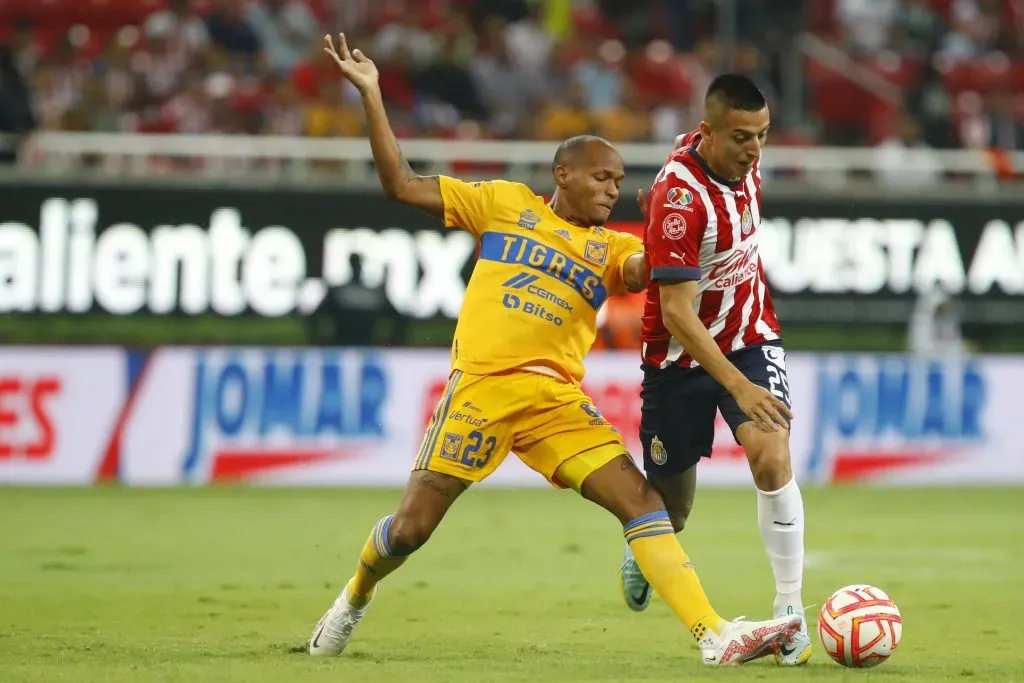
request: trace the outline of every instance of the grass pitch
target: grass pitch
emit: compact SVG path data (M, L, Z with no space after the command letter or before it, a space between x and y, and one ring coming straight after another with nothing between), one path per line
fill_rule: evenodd
M871 671L846 670L830 661L818 646L807 668L779 669L770 659L729 670L706 669L684 628L657 598L643 615L627 611L617 593L616 574L622 548L621 530L610 515L566 492L481 489L465 494L430 543L386 582L346 653L339 659L315 660L304 653L311 629L350 572L371 524L398 505L398 491L219 488L167 490L98 489L0 489L0 683L71 681L76 683L382 681L422 682L557 681L810 680L1024 682L1024 643L1019 624L1024 598L1024 490L891 490L836 488L806 490L808 562L804 600L818 606L832 590L857 581L881 586L898 602L905 620L904 642L890 661ZM756 527L756 505L753 491L703 489L683 540L715 605L724 616L762 618L769 613L774 584Z

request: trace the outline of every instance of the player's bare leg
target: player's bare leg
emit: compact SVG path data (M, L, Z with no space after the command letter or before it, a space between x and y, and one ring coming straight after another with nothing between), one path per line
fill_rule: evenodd
M804 555L804 511L801 493L793 475L790 458L788 430L765 432L755 426L752 421L738 426L736 436L746 453L758 492L758 522L764 544L770 560L776 584L776 595L773 606L773 615L797 614L803 616L804 612L801 593ZM811 653L811 643L804 624L800 632L780 649L776 659L782 664L791 665L806 663Z
M347 645L353 630L369 608L379 582L402 565L410 555L425 544L457 498L469 486L463 481L450 475L417 469L411 475L398 510L378 521L363 547L355 573L315 628L310 643L310 655L319 656L340 654Z
M692 509L696 486L696 464L682 473L664 477L648 476L648 481L660 495L675 533L682 531ZM649 604L651 595L651 587L641 570L628 543L624 551L623 561L620 567L620 589L627 605L631 610L639 612L645 610Z
M580 486L581 495L613 513L623 525L625 535L641 568L661 597L690 629L708 664L738 664L770 654L800 625L798 618L784 618L763 622L724 621L711 606L688 557L679 544L661 497L637 469L631 457L622 455L590 474Z
M692 510L695 498L696 486L696 464L680 474L664 477L648 477L650 483L661 496L667 511L675 533L681 532L685 527L686 522Z

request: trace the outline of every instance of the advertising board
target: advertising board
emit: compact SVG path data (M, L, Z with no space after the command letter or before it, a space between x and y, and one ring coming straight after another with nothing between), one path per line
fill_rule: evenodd
M0 313L44 314L89 312L105 316L296 316L314 313L335 291L353 284L380 292L380 314L412 320L450 320L457 316L474 261L475 240L461 231L446 231L434 218L402 206L378 194L327 190L103 186L35 184L17 188L6 186L0 236ZM917 295L937 286L962 299L965 323L994 327L1024 320L1024 201L891 200L882 198L852 203L840 196L774 197L767 191L760 233L762 258L782 323L898 323L907 319ZM617 208L609 227L636 232L642 228L638 207L625 200Z
M26 347L4 347L0 353L0 482L27 484L85 484L116 475L114 461L107 458L127 394L128 372L125 354L118 349L39 350Z
M0 356L0 483L79 484L116 480L130 485L167 486L235 482L269 485L352 486L401 486L406 480L428 420L447 378L449 356L442 350L262 347L162 348L148 353L116 349L7 347ZM794 472L803 483L866 482L903 485L1024 483L1024 446L1016 433L1018 393L1024 384L1024 356L993 356L933 359L901 355L790 353L786 361L795 418L790 439ZM640 361L631 353L609 351L590 354L584 386L604 416L621 432L631 453L639 456ZM699 480L706 485L749 485L752 481L742 452L719 415L713 456L699 465ZM545 482L511 455L485 485L544 486Z

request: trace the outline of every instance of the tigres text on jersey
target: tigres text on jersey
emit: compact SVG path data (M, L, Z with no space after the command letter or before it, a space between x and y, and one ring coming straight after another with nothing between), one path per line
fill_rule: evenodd
M629 255L643 251L642 242L636 237L597 226L584 228L562 221L545 202L525 185L503 181L469 183L443 176L439 179L445 210L445 226L465 229L479 239L479 257L467 288L452 347L452 369L480 375L529 366L544 366L578 382L584 374L583 359L595 340L597 313L608 296L627 292L622 270Z

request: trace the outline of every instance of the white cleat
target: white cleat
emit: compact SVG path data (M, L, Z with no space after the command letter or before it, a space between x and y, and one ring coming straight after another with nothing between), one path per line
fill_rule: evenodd
M807 663L811 656L812 650L811 640L808 634L805 615L803 611L797 611L788 606L786 613L780 616L784 618L795 615L801 617L801 626L791 637L783 641L775 655L776 662L783 666L799 666Z
M649 604L652 593L652 587L643 574L628 544L625 549L624 558L620 568L620 591L627 606L632 610L636 612L644 611Z
M309 647L309 653L313 656L335 656L341 654L347 645L355 627L367 612L374 597L361 609L356 609L349 604L347 595L348 589L347 585L340 595L335 601L331 608L323 615L313 632Z
M790 638L799 630L803 621L798 615L789 615L766 621L747 622L740 618L726 624L721 634L710 632L697 643L702 652L704 663L708 665L738 665L773 654Z

